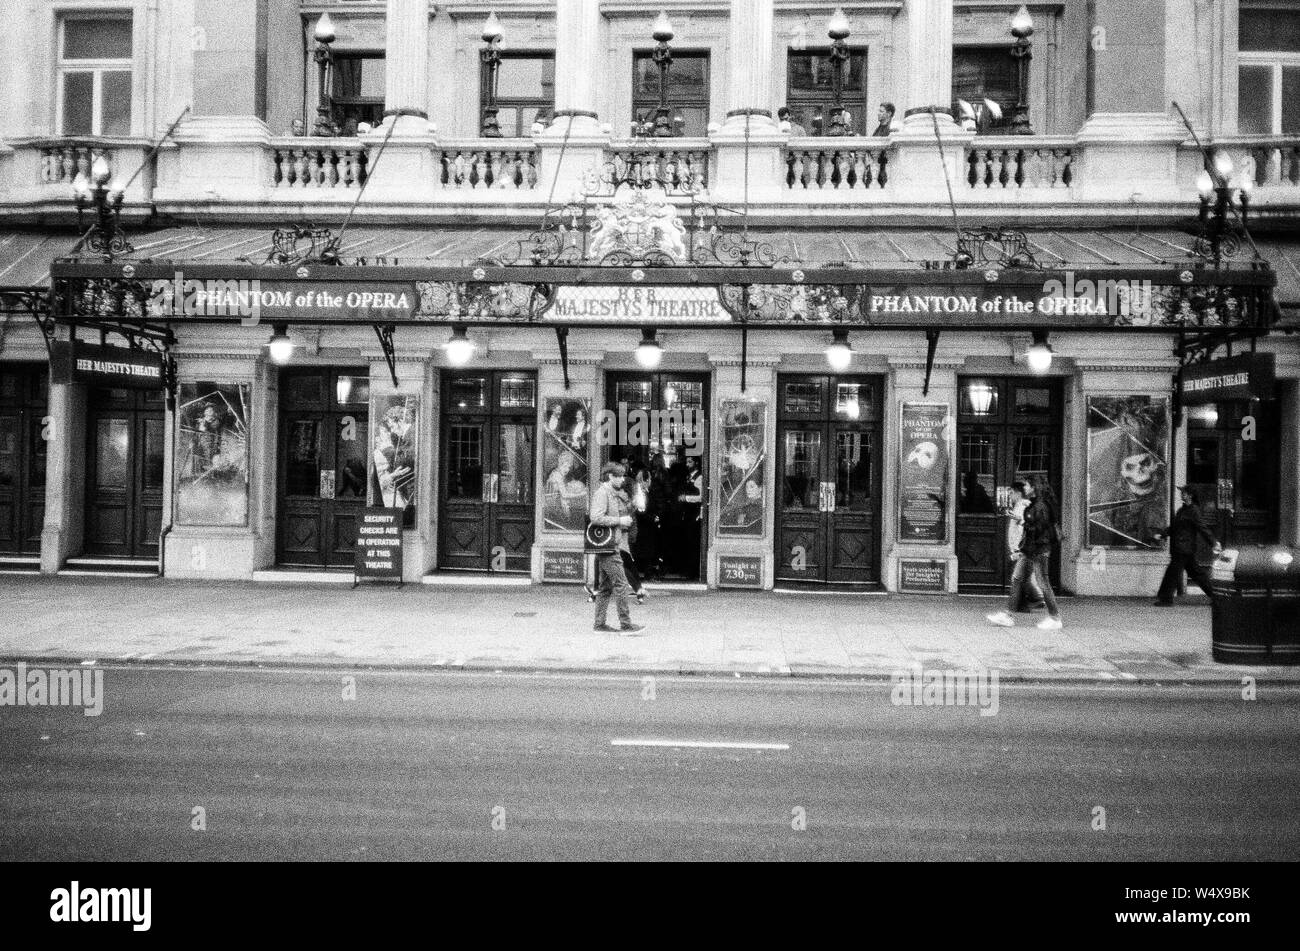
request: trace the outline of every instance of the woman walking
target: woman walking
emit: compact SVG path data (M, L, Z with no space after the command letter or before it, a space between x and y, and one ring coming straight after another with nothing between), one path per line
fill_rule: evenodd
M1006 609L986 616L995 625L1010 627L1016 624L1011 614L1020 603L1030 578L1037 583L1047 607L1048 615L1035 625L1042 630L1058 630L1064 627L1049 577L1049 567L1052 548L1058 537L1058 510L1054 495L1045 480L1026 483L1031 503L1024 513L1024 524L1020 547L1020 556L1015 562Z

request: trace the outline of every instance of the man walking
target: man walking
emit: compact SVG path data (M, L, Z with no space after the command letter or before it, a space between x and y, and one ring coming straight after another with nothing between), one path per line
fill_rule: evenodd
M1015 623L1010 612L1015 611L1023 596L1029 579L1037 581L1049 614L1035 626L1044 630L1060 630L1063 624L1048 574L1054 533L1055 517L1053 509L1035 486L1026 484L1025 488L1030 497L1030 504L1024 513L1024 525L1020 548L1020 556L1015 562L1006 609L986 616L991 623L1001 626L1012 627Z
M601 469L601 481L593 495L589 510L590 524L613 527L616 551L596 556L598 585L595 603L595 619L594 630L598 632L616 632L606 622L610 598L615 599L620 622L618 632L626 636L636 635L644 630L644 626L632 623L629 602L632 590L625 573L621 552L630 552L626 532L632 523L632 516L621 512L619 494L626 477L626 469L621 463L608 462Z
M1211 580L1205 570L1196 560L1198 538L1203 538L1212 546L1215 554L1221 551L1221 546L1201 520L1197 495L1193 489L1183 485L1180 490L1182 504L1175 515L1167 535L1170 541L1170 563L1164 575L1154 604L1160 606L1172 606L1174 593L1181 581L1184 573L1209 596Z

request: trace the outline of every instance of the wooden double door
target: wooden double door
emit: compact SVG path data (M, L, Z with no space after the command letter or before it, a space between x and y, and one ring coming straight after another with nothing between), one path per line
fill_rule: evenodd
M1204 522L1225 546L1277 543L1279 536L1281 414L1277 400L1223 402L1187 407L1187 484L1196 490ZM1207 548L1201 554L1208 561L1210 554Z
M88 393L85 536L84 549L87 555L129 558L158 558L163 509L165 460L165 429L164 396L162 392L111 388L92 388Z
M369 427L369 380L367 368L313 367L281 371L279 386L280 406L277 524L277 562L286 566L325 568L353 566L358 524L367 501L371 443Z
M48 424L47 416L48 372L44 364L0 364L0 555L39 555L44 514Z
M957 476L957 545L959 590L992 593L1003 592L1009 583L1012 567L1007 541L1007 492L1013 480L1046 479L1059 500L1061 496L1062 445L1060 382L1026 377L963 377L958 380ZM1059 584L1059 550L1053 550L1050 576L1054 586Z
M868 376L782 375L778 381L778 482L775 566L779 584L878 587L880 583L881 383L881 378Z
M446 374L443 379L440 472L439 567L449 569L522 573L530 571L534 536L537 411L535 374L523 371L485 370Z

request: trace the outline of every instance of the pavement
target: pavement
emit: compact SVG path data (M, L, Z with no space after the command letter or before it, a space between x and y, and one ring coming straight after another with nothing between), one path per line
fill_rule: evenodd
M1001 606L1000 598L976 597L662 590L651 586L647 605L634 607L634 619L648 625L643 637L623 637L592 632L592 609L581 589L570 586L505 587L424 585L395 586L294 583L208 582L125 578L0 575L0 658L13 660L328 666L810 677L888 678L907 669L995 670L1003 681L1240 683L1245 675L1269 682L1300 683L1300 667L1224 665L1212 660L1209 600L1195 596L1171 609L1151 606L1149 599L1063 598L1064 630L1042 632L1032 625L1043 615L1019 615L1016 628L992 627L983 616Z

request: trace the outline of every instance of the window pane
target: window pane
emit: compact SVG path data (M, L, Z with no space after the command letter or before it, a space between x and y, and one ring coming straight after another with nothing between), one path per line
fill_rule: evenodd
M66 135L93 135L92 115L93 103L93 74L88 72L64 73L63 82L63 111L61 131Z
M29 446L28 477L29 487L33 489L44 488L46 484L48 453L48 442L45 437L46 427L40 416L35 416L29 420Z
M132 42L131 37L132 21L128 18L94 19L70 18L64 21L64 59L126 59L132 56Z
M822 435L819 430L786 431L783 452L784 483L782 499L785 509L818 509L822 478L821 473L821 443Z
M357 405L368 405L370 394L370 385L368 376L341 375L336 380L335 391L336 403L342 406Z
M163 431L164 425L162 419L146 419L145 424L145 456L143 470L144 489L159 490L163 489L164 463L164 446Z
M995 493L994 462L995 448L994 437L987 434L966 432L961 434L958 449L959 462L962 484L959 500L959 512L966 514L987 514L995 511L994 497Z
M372 99L383 99L385 92L385 60L381 57L344 56L335 56L334 77L334 94L336 98L355 99L359 98Z
M500 405L502 409L531 409L535 407L535 381L530 378L507 377L500 380Z
M116 71L102 73L102 106L103 110L101 134L108 136L124 136L130 134L131 109L131 73L127 71Z
M554 57L503 57L498 72L498 100L540 99L550 103L554 101Z
M449 498L468 499L481 499L483 491L482 427L476 424L450 426L448 440L447 493Z
M1051 389L1035 387L1016 386L1014 390L1015 401L1014 410L1019 416L1047 416L1051 409Z
M786 383L785 388L784 405L786 413L811 414L818 414L822 413L821 390L821 385L815 382L801 383Z
M17 416L0 416L0 488L12 488L17 484L19 476L19 420Z
M1272 117L1273 113L1272 92L1272 66L1242 66L1239 70L1239 132L1244 135L1257 135L1272 134Z
M964 415L993 416L999 414L997 386L988 381L980 380L966 382L959 390L960 402L960 413Z
M1004 119L988 123L989 128L1001 127L1009 123L1018 95L1018 75L1014 61L1005 47L983 48L973 47L959 48L953 50L953 100L962 99L977 108L985 98L995 101L1002 109Z
M836 509L864 511L869 508L872 497L872 433L836 432Z
M453 379L449 385L449 398L450 408L459 409L480 409L486 407L487 391L487 379L482 377L467 377Z
M363 419L353 419L349 426L348 417L339 417L336 441L337 449L336 498L346 498L365 499L367 493L366 484L367 477L368 423ZM368 380L364 384L368 391Z
M668 74L668 86L670 105L682 100L708 101L708 54L692 53L675 53ZM657 96L659 92L659 71L649 52L634 54L634 96Z
M792 96L825 93L829 99L833 91L833 71L828 55L824 53L789 51L787 60L788 74L788 94ZM845 68L843 88L845 92L860 92L864 89L866 57L865 52L853 51Z
M110 418L97 420L96 449L96 484L98 488L125 489L127 484L129 436L127 420Z
M1300 132L1300 67L1288 67L1282 69L1282 133L1291 133Z
M313 420L290 420L288 431L288 455L285 480L286 496L314 497L319 494L319 480L321 465L320 422Z
M1239 49L1245 51L1281 51L1300 52L1300 13L1276 10L1272 11L1258 10L1254 11L1242 11L1240 15Z

